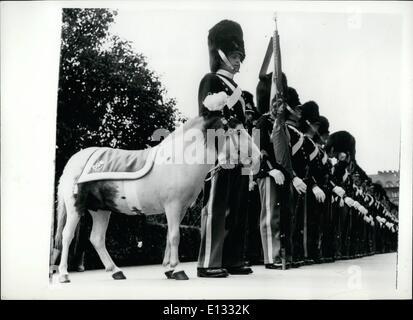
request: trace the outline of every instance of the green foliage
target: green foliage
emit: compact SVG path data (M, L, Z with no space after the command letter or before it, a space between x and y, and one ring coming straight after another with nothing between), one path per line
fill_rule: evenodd
M142 149L151 144L150 138L154 130L162 128L172 131L182 118L175 107L175 100L165 98L165 90L155 73L149 70L144 55L133 52L129 42L109 33L109 27L118 12L105 9L63 9L63 19L58 97L56 168L56 176L60 176L63 168L70 156L81 149L91 146L107 146L126 149Z

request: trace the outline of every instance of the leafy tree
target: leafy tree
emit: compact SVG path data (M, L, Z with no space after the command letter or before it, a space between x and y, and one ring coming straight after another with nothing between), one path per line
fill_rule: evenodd
M164 128L172 131L175 127L176 123L183 120L180 114L175 107L175 99L165 99L165 90L155 73L149 70L144 56L133 51L129 42L109 33L110 24L114 22L117 12L106 9L63 9L63 18L58 98L56 168L56 179L60 176L64 166L69 158L80 149L91 146L108 146L126 149L143 149L151 143L150 138L155 129Z

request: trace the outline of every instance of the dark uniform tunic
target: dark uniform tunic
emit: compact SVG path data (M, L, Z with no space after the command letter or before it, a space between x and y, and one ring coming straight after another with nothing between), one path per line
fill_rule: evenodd
M343 200L338 195L333 194L332 199L332 222L334 230L335 238L334 244L335 250L334 258L339 259L342 257L343 242L345 238L345 231L343 234L343 227L345 230L346 220L345 222L346 212L346 206ZM344 161L339 161L333 165L332 168L331 180L335 186L339 186L345 189L345 181L348 175L346 168L347 168L348 163Z
M287 131L289 136L292 166L293 174L304 181L307 186L307 193L311 191L315 183L314 179L310 174L310 166L314 158L310 159L310 155L314 154L316 148L313 143L306 138L298 129L287 123ZM306 201L307 194L299 194L294 187L291 187L292 197L292 210L291 233L292 252L291 253L293 262L302 262L307 254L307 224Z
M325 222L327 225L326 217L329 205L329 197L331 200L331 188L329 185L329 173L328 158L326 154L319 146L315 144L311 138L306 137L314 148L314 152L309 155L310 164L309 171L310 176L314 179L318 187L325 193L326 197L325 201L321 203L317 201L312 190L307 190L307 233L303 236L307 236L307 255L308 259L318 262L322 259L322 240Z
M198 267L203 268L238 267L244 265L245 234L248 204L248 189L249 177L241 174L241 167L235 167L237 168L221 170L205 183L201 225L201 242L198 260ZM239 91L235 82L230 78L220 74L221 70L216 73L210 73L204 76L200 83L198 99L200 115L205 111L203 102L207 95L225 91L230 97L234 91ZM229 105L224 107L224 115L237 118L241 123L245 123L244 106L244 100L240 97L237 99L230 99Z
M324 203L320 205L320 239L320 247L321 259L327 259L324 261L331 261L334 257L334 241L335 237L333 225L332 208L332 192L331 175L332 165L327 154L321 146L318 146L319 150L319 154L317 156L317 164L319 168L314 174L314 177L317 183L322 189L325 192L326 198Z

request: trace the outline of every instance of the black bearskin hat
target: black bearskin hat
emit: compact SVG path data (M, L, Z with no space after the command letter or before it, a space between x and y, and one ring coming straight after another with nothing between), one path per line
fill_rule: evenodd
M374 192L378 195L382 197L386 196L386 193L383 187L380 183L379 183L376 182L372 184L373 192Z
M271 86L272 73L271 73L261 77L256 89L257 105L258 111L262 114L263 114L269 111L270 98Z
M264 76L260 77L260 79L256 89L257 102L257 106L259 113L263 114L269 111L270 99L272 79L272 72ZM300 104L299 98L297 92L292 88L288 87L286 94L286 102L293 108ZM282 82L284 87L287 87L287 79L286 75L282 72Z
M243 36L243 32L241 26L236 22L229 20L222 20L214 26L209 30L208 39L208 44L210 59L210 66L211 72L216 72L220 65L221 59L218 53L218 48L227 55L231 52L235 51L240 52L242 56L241 61L245 60L245 52Z
M251 113L256 119L259 115L259 113L254 103L253 96L250 92L246 91L242 91L242 98L244 99L246 107L245 108L245 113Z
M349 153L351 158L355 160L356 148L356 141L355 139L349 132L345 131L339 131L330 135L326 145L326 149L327 153L333 152L336 153L344 152L345 153Z
M286 100L287 104L292 108L295 109L298 105L302 105L301 104L298 93L297 92L294 88L290 87L287 88Z
M251 106L255 106L253 99L253 95L250 92L246 91L242 91L242 96L246 104L251 104Z
M314 123L319 121L319 107L317 103L313 101L308 101L301 106L301 120L304 121L308 120L310 123Z
M327 118L323 116L320 115L319 120L319 127L318 132L321 136L329 133L329 122Z

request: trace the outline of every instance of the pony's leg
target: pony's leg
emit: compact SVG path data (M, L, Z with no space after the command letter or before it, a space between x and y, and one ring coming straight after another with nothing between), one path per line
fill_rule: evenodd
M174 206L169 206L165 208L168 226L168 236L170 247L170 266L173 270L179 263L179 255L178 250L180 239L180 232L179 228L182 217L181 218L183 209L181 206L173 205ZM179 280L187 280L188 278L184 271L173 272L173 278Z
M169 239L169 229L166 236L166 241L165 252L163 262L162 264L165 268L166 269L165 274L168 279L172 279L173 278L172 275L174 270L170 265L171 247Z
M64 283L70 282L67 269L68 267L68 257L70 245L72 240L74 236L75 231L80 218L79 214L74 206L74 201L68 200L70 201L65 201L66 208L67 212L66 222L62 234L62 247L61 258L59 266L59 282Z
M164 257L162 265L165 267L167 267L168 266L170 262L170 258L171 248L169 240L169 230L168 230L166 238L166 243Z
M97 252L101 260L105 267L105 271L112 272L112 276L115 280L126 279L126 278L120 268L117 267L111 258L106 248L105 241L106 232L108 225L110 217L110 211L105 211L101 210L95 211L89 210L93 220L93 224L91 233L90 240Z

